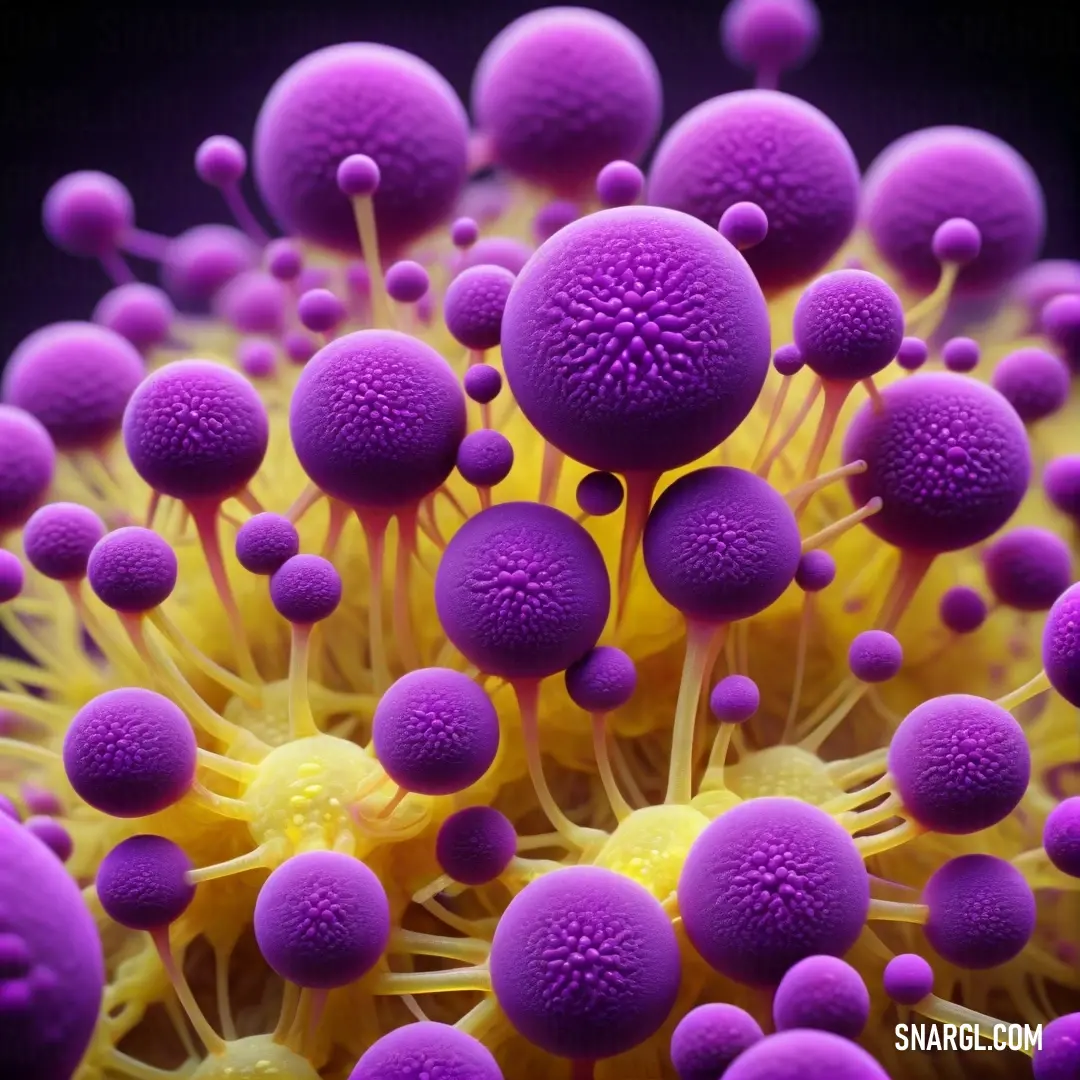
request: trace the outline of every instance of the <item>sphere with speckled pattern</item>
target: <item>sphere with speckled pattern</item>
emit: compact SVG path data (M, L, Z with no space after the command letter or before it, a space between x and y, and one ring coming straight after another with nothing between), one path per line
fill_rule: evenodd
M297 554L286 560L270 577L270 596L275 609L282 617L299 626L309 626L330 617L337 608L342 598L342 580L333 563L322 557L310 554Z
M72 503L51 503L37 510L28 520L23 530L23 546L28 562L42 575L56 581L79 581L86 575L88 562L93 548L105 536L106 526L99 516L87 507Z
M130 929L149 931L162 929L180 917L194 899L195 887L189 883L186 876L193 868L191 861L183 850L171 840L157 835L145 834L126 838L106 855L99 866L96 882L96 892L106 914L115 921Z
M744 1010L728 1003L709 1003L692 1008L680 1021L671 1036L670 1055L679 1080L720 1080L728 1067L739 1055L762 1038L763 1033L757 1021Z
M587 653L568 668L565 674L565 682L568 695L578 707L592 713L606 713L624 706L632 697L637 684L637 672L633 661L627 653L615 646L598 646Z
M455 339L468 349L484 350L499 346L504 310L516 276L504 267L488 265L469 267L453 279L446 291L443 305L446 324Z
M457 810L447 818L440 827L436 837L436 855L440 868L455 881L469 886L480 886L495 880L509 865L515 855L518 838L514 826L504 814L492 807L480 805Z
M766 1037L739 1056L724 1075L724 1080L889 1080L888 1074L867 1051L848 1040L828 1032L808 1030L793 1030Z
M1080 1073L1080 1012L1074 1012L1059 1017L1047 1024L1042 1033L1042 1044L1034 1053L1032 1063L1034 1080L1074 1080Z
M90 553L87 569L88 581L95 594L108 607L119 612L135 614L149 611L161 604L171 595L177 581L178 563L175 551L165 539L152 530L136 526L128 526L110 532L97 542Z
M426 1021L401 1026L377 1039L363 1055L350 1075L348 1080L505 1080L493 1056L482 1043L465 1032L449 1025Z
M1050 861L1058 870L1072 877L1080 878L1080 796L1072 796L1057 804L1047 817L1043 832L1043 846Z
M1080 708L1080 582L1069 587L1055 602L1051 608L1043 631L1042 650L1044 669L1053 688L1073 706Z

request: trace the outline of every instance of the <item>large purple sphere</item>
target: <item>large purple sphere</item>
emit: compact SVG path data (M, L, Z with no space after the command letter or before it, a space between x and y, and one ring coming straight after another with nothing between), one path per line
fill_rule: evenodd
M377 1039L364 1053L350 1074L349 1080L504 1080L503 1074L489 1050L477 1039L453 1026L423 1020L397 1028Z
M792 1030L767 1037L746 1050L723 1075L724 1080L889 1080L888 1074L867 1051L847 1039L829 1032L809 1030Z

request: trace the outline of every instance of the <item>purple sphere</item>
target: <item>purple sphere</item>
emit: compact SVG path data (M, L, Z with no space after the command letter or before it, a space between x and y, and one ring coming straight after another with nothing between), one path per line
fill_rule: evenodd
M974 261L981 252L982 242L981 232L973 222L963 218L953 218L945 221L933 232L931 249L935 258L942 263L954 263L960 266L965 266Z
M117 818L146 817L174 804L188 792L195 778L197 741L186 715L169 699L146 689L125 688L107 691L88 702L74 716L64 737L63 752L64 770L75 792L93 808Z
M481 779L495 759L500 739L498 716L484 689L464 674L446 668L429 668L412 671L396 681L383 695L375 709L372 725L372 738L378 760L392 781L408 791L429 795L446 795L463 791Z
M394 253L450 214L465 183L468 131L465 111L448 82L424 61L400 50L378 44L352 43L323 48L299 60L278 79L265 99L256 124L253 156L255 181L264 202L283 230L319 245L351 253L360 248L352 206L338 185L338 165L351 154L367 154L378 164L379 178L374 206L381 249Z
M150 931L162 929L178 919L186 910L194 898L195 887L189 883L186 876L193 868L191 861L182 849L170 840L158 835L137 835L124 840L105 856L99 867L96 882L97 895L107 915L127 929Z
M1080 522L1080 455L1066 455L1050 461L1046 467L1043 476L1043 486L1049 500L1060 511Z
M764 240L746 253L746 259L764 290L776 292L809 279L825 267L849 236L856 221L859 192L859 169L852 150L840 130L822 112L796 97L769 90L745 90L716 97L690 110L667 132L654 158L649 177L648 201L693 215L714 228L729 206L750 200L763 210L770 228Z
M721 216L718 227L720 234L741 251L755 247L764 241L768 232L768 218L760 206L752 202L737 202L726 209Z
M43 222L46 233L57 246L74 255L90 257L101 257L115 251L125 233L134 226L134 207L130 193L116 178L100 172L82 171L65 175L49 189L43 204Z
M247 167L247 155L241 144L233 137L215 134L202 142L196 151L194 162L196 173L201 180L211 186L223 189L233 187L243 176Z
M816 49L820 36L820 15L813 0L732 0L724 9L720 30L725 55L739 66L758 72L767 79L775 80L781 72L802 65Z
M386 288L391 299L399 303L416 303L427 294L430 286L430 280L427 270L417 262L410 260L402 260L391 265L386 272Z
M185 309L203 310L228 282L259 265L260 253L256 244L241 231L231 226L215 224L191 227L168 244L162 264L161 276L163 285L170 295Z
M849 1039L857 1039L866 1025L870 1011L870 994L859 972L850 965L834 956L818 955L801 960L786 972L776 990L773 1002L773 1016L777 1031L800 1029L824 1030Z
M338 607L342 594L342 580L334 565L326 559L316 555L298 554L289 558L273 572L270 581L270 594L273 605L279 614L289 622L306 627L330 617Z
M455 466L458 447L465 434L466 412L463 391L448 363L432 348L418 339L394 331L366 330L342 336L321 349L307 364L295 388L290 409L290 429L295 452L307 475L327 494L352 506L401 507L414 503L441 486Z
M219 317L241 334L256 334L277 337L284 331L290 298L290 293L287 285L263 270L254 269L241 273L224 285L214 298L214 308Z
M275 513L264 512L255 515L244 523L236 534L236 553L239 563L249 572L262 575L272 574L299 552L299 537L295 526L284 516Z
M798 348L793 342L781 346L777 349L773 357L773 366L780 375L786 378L795 375L805 367L805 360Z
M301 295L297 303L297 314L303 326L312 332L327 333L335 329L346 318L346 307L331 290L319 288L309 290Z
M245 338L237 346L237 362L243 374L250 379L266 379L274 374L277 362L277 351L274 345L269 341L257 338Z
M641 884L605 869L580 865L552 872L531 882L513 898L500 919L492 943L490 966L494 996L512 1026L528 1041L548 1053L575 1059L599 1059L622 1053L650 1038L661 1026L675 1002L679 989L681 965L678 944L668 915Z
M929 910L925 931L927 939L938 954L958 967L979 970L997 966L1017 956L1027 944L1035 928L1036 908L1033 893L1020 871L1004 860L988 855L974 854L957 857L945 863L931 877L924 888L923 901Z
M816 280L801 295L794 313L794 341L806 365L823 379L853 382L871 377L886 368L896 356L903 338L904 316L900 300L892 288L875 275L859 270L837 270Z
M1074 584L1060 596L1051 608L1043 631L1042 650L1044 669L1053 688L1073 706L1080 708L1080 584Z
M925 129L899 138L880 154L866 174L863 190L862 217L879 254L915 288L932 289L939 279L941 268L932 248L935 232L947 220L962 217L975 225L981 236L981 249L977 257L960 271L956 288L965 291L990 291L1002 285L1036 259L1045 232L1045 208L1041 188L1028 163L1007 144L986 132L963 127L947 126Z
M915 371L925 364L929 355L929 350L925 341L919 338L909 336L902 339L896 358L900 367L908 371Z
M597 11L573 7L554 7L526 14L508 25L486 48L473 75L472 107L477 126L490 145L495 162L524 179L560 192L573 193L586 188L609 161L639 159L651 145L661 122L662 91L659 73L646 45L621 23Z
M1040 348L1027 347L1012 352L1001 360L994 370L991 383L1013 406L1026 425L1057 413L1066 403L1069 397L1071 377L1069 367L1061 358Z
M4 401L35 416L43 424L59 449L96 449L119 431L126 404L146 373L141 355L129 341L107 328L90 323L64 322L43 328L23 340L12 355L5 370L2 387Z
M661 471L686 464L719 445L746 417L764 384L770 353L768 314L761 291L742 258L716 231L684 215L653 207L627 207L597 212L565 228L542 247L516 279L503 320L502 351L507 380L523 412L546 439L576 461L606 471Z
M366 1050L349 1076L349 1080L466 1080L504 1080L503 1073L486 1047L475 1038L449 1025L427 1021L402 1026L380 1037Z
M101 942L93 918L76 883L53 853L22 827L0 812L0 1075L21 1080L63 1080L73 1075L90 1043L98 1020L105 979Z
M640 168L630 161L617 160L608 163L599 172L596 182L596 192L601 205L606 208L631 205L638 201L644 189L645 178Z
M1055 297L1046 304L1040 316L1040 323L1042 331L1060 350L1070 365L1074 373L1080 371L1080 294L1069 294Z
M1067 875L1080 878L1080 796L1074 796L1064 800L1055 807L1048 816L1043 830L1043 844L1048 858L1055 867Z
M1046 1025L1042 1033L1042 1044L1033 1054L1032 1066L1034 1080L1075 1080L1080 1073L1080 1012L1074 1012L1059 1017Z
M466 370L463 380L464 388L467 396L472 400L481 404L488 404L496 398L501 390L503 381L501 372L493 366L488 364L474 364Z
M565 683L568 695L575 705L590 713L608 713L625 705L633 695L637 684L637 672L633 661L627 653L613 646L599 646L592 649L568 668L565 674Z
M479 227L475 219L468 217L460 217L454 221L451 227L451 239L454 246L460 249L467 249L477 242L479 235Z
M513 825L501 812L489 806L474 806L459 810L447 817L439 829L436 839L436 857L441 869L456 882L474 887L484 885L496 879L509 865L516 853L517 834Z
M93 591L106 606L118 612L136 614L150 611L164 602L171 594L176 584L178 572L177 557L171 545L157 533L143 527L127 526L109 533L97 542L90 553L87 569L88 580Z
M964 586L954 586L946 591L942 596L939 607L939 615L944 626L951 631L958 634L972 633L983 625L988 614L988 606L982 596L974 589Z
M563 199L557 199L548 202L538 210L533 220L533 235L538 243L542 243L559 231L582 216L581 210L576 202Z
M907 813L924 828L950 835L966 835L989 827L1006 818L1021 801L1030 778L1030 751L1022 728L1010 714L993 702L976 696L956 694L931 699L913 709L899 725L889 745L888 766Z
M945 366L949 371L960 373L967 373L974 370L978 365L981 354L981 348L975 340L967 337L955 337L946 341L942 348L942 359Z
M729 467L710 467L683 475L660 496L649 515L643 538L644 562L652 583L667 602L687 616L713 622L728 622L749 617L766 609L780 597L793 580L801 555L801 541L794 515L782 496L763 480L749 472Z
M1023 307L1028 317L1027 330L1035 330L1039 328L1042 312L1046 304L1057 296L1065 294L1080 294L1080 261L1061 259L1050 259L1036 262L1020 274L1010 285L1010 296Z
M1071 552L1067 543L1050 531L1034 527L1019 527L997 537L984 552L983 559L988 585L999 602L1022 611L1047 611L1073 581Z
M741 724L753 717L760 706L760 692L756 682L749 677L735 674L727 676L719 681L714 687L710 695L709 704L713 716L721 723Z
M55 792L47 788L28 783L22 785L20 791L21 796L28 813L38 816L56 817L64 815L64 808L63 804Z
M265 249L264 264L267 270L278 280L289 282L296 280L303 270L303 257L300 250L294 241L286 238L280 238L270 242Z
M514 455L512 446L505 436L496 430L484 428L467 434L459 447L457 457L457 469L467 482L480 487L490 488L505 480L513 467Z
M903 663L903 652L900 643L895 636L888 632L877 630L870 630L859 633L853 640L849 648L848 660L849 668L854 676L862 682L874 684L889 681L897 675Z
M16 598L21 594L25 581L25 573L22 562L12 552L0 548L0 603L7 603Z
M797 586L805 592L812 593L821 591L830 585L835 579L837 568L835 560L827 551L816 549L805 553L800 558L794 579Z
M744 1051L763 1038L762 1030L756 1021L742 1009L728 1003L709 1003L692 1008L679 1022L671 1035L670 1056L679 1080L721 1080L731 1063Z
M258 471L266 452L269 437L267 411L254 388L243 376L213 361L192 359L167 364L146 378L129 401L123 420L124 441L135 472L155 491L186 502L225 499L243 490Z
M469 268L482 265L493 265L503 267L517 276L528 261L532 254L532 248L521 241L510 237L495 236L482 238L461 255L454 265L455 274L459 274Z
M298 331L288 331L283 338L283 348L289 360L296 364L305 364L315 355L319 348L318 342L311 335Z
M35 816L27 819L24 824L24 828L32 835L44 844L62 863L66 863L73 853L74 847L71 835L63 825L52 817L46 816Z
M378 190L381 179L381 171L377 163L370 157L364 154L350 154L341 161L337 168L336 179L339 190L350 199L371 197Z
M386 893L378 877L358 858L331 851L310 851L293 856L273 871L260 890L254 910L254 930L259 949L271 968L283 978L303 987L326 990L344 986L364 976L378 961L389 943L390 913Z
M687 856L678 887L681 914L691 943L711 966L728 977L749 985L775 985L796 962L817 954L842 955L853 945L863 928L869 907L869 881L860 853L845 829L819 808L792 798L756 798L733 807L711 823L696 840Z
M447 327L455 339L466 348L480 351L497 347L500 343L504 311L515 280L515 275L503 267L491 265L478 265L467 269L453 279L446 291L444 302L444 316Z
M875 496L883 499L882 509L864 522L867 528L886 542L901 548L935 554L962 549L987 539L1007 522L1022 501L1030 477L1031 455L1025 428L1014 410L999 393L978 382L953 373L917 374L886 387L880 394L885 406L880 411L868 401L850 423L843 445L843 463L866 460L867 470L846 480L855 505L863 505Z
M909 953L895 956L886 966L883 976L884 990L891 1000L900 1005L913 1006L932 993L934 978L932 968L924 958L916 954Z
M28 562L42 575L56 581L80 581L86 574L92 548L105 536L106 526L97 514L85 507L74 503L52 503L36 511L25 524L23 535L23 546Z
M595 645L606 623L610 606L610 582L600 549L583 527L557 509L533 503L506 503L487 509L467 521L451 539L444 552L436 575L435 596L438 617L449 639L479 670L512 680L543 678L565 670Z
M93 310L92 320L126 339L141 353L145 353L166 341L176 314L172 301L164 291L154 286L138 282L119 285L104 295Z
M24 410L7 405L0 405L0 532L21 526L44 497L52 481L56 458L55 446L48 432L37 419Z
M591 516L606 516L618 510L624 499L624 490L621 480L610 472L594 471L587 474L579 483L576 490L576 498L579 508L585 513Z
M868 1052L852 1042L830 1032L807 1030L785 1031L762 1039L738 1058L724 1075L724 1080L889 1080L888 1074Z

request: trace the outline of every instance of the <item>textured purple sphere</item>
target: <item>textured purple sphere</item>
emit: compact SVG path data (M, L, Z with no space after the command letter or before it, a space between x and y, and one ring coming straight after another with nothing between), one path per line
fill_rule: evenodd
M801 556L801 543L794 515L782 496L764 480L749 472L727 467L710 467L683 475L660 496L649 515L643 538L644 561L651 581L665 600L687 616L715 622L728 622L756 615L776 601L793 580Z
M194 899L195 887L189 883L186 876L193 868L191 861L181 848L165 837L154 835L137 835L124 840L105 856L99 867L96 882L97 895L105 912L115 921L130 929L150 931L166 927L180 917Z
M284 332L291 298L288 286L263 270L254 269L242 272L222 286L212 302L217 315L239 333L277 337Z
M238 530L236 538L236 553L239 563L249 572L262 575L272 574L299 552L299 536L295 527L286 517L276 513L264 512L249 518Z
M888 766L908 815L926 828L946 834L962 835L986 829L1007 817L1019 803L1027 787L1031 770L1030 751L1022 728L1011 715L992 701L969 695L955 694L934 698L918 706L907 715L894 733L889 747Z
M988 614L988 605L978 591L966 586L956 586L947 590L942 596L939 607L939 614L943 625L954 633L965 634L974 632L984 623Z
M742 1009L728 1003L709 1003L692 1008L680 1021L673 1031L670 1046L670 1056L679 1080L718 1080L723 1077L728 1066L743 1052L762 1038L763 1033L757 1021Z
M813 0L733 0L725 6L721 22L721 39L726 56L740 66L756 71L774 81L780 72L800 65L813 53L820 39L820 15Z
M831 585L835 579L837 571L836 561L829 553L821 549L814 549L803 554L800 558L794 579L797 586L805 592L812 593L821 591Z
M463 379L463 383L466 394L470 399L481 404L487 404L494 400L500 392L502 387L502 374L495 366L482 363L470 366L466 371Z
M65 175L50 188L44 200L42 214L45 231L56 245L73 254L90 257L100 257L115 251L124 233L134 225L134 207L130 193L118 180L108 174L92 171L81 171Z
M458 447L466 431L466 407L462 389L449 365L434 349L418 339L394 331L364 330L340 337L323 348L305 365L292 397L289 421L294 450L305 472L325 493L350 505L395 508L413 504L439 487L455 466Z
M497 712L483 688L465 674L444 668L427 668L412 671L400 678L382 695L374 712L371 735L377 758L391 780L407 790L427 795L447 795L462 791L478 781L490 768L498 751L500 732Z
M505 480L513 467L514 454L512 445L502 433L493 429L485 428L467 434L459 446L457 457L457 468L466 481L479 487L489 488Z
M963 218L975 224L982 236L979 256L960 271L957 289L976 291L996 289L1026 267L1037 257L1045 231L1045 206L1039 182L1027 162L1005 142L985 132L967 127L931 127L902 137L885 149L870 167L864 180L862 218L879 253L913 288L932 289L937 282L941 268L931 248L935 231L949 218Z
M95 1030L102 998L105 975L100 939L92 916L77 885L51 851L14 821L0 812L0 1075L25 1080L65 1080L75 1073Z
M455 339L468 349L483 350L497 347L501 339L503 316L515 277L512 272L501 266L477 265L466 269L454 279L447 288L443 306L446 325Z
M579 508L585 513L591 516L606 516L617 511L624 501L624 490L621 480L610 472L594 471L589 473L580 481L576 490L576 498Z
M83 706L72 719L63 743L63 759L66 775L76 793L93 808L115 817L126 818L148 816L176 803L190 788L195 778L197 745L194 732L185 714L169 699L146 689L124 688L104 692Z
M886 965L883 975L883 984L886 994L897 1004L911 1006L916 1004L932 992L934 978L931 966L923 957L916 954L908 953L895 956Z
M685 215L654 207L626 207L602 211L567 226L544 244L519 275L508 300L503 322L502 355L509 385L527 418L551 444L589 467L613 472L660 471L684 465L719 445L745 419L764 383L770 355L769 318L762 293L741 256L716 231Z
M722 679L714 686L709 699L710 710L715 718L722 723L743 723L754 716L760 705L760 691L755 681L746 676L735 674Z
M466 522L451 539L441 559L434 586L438 617L449 639L480 670L509 679L543 678L564 670L595 646L606 622L610 606L610 585L607 570L599 548L583 527L557 509L533 503L505 503L483 511Z
M983 560L988 584L995 596L1001 603L1022 611L1047 611L1072 582L1072 556L1068 544L1054 533L1044 529L1026 526L1014 529L996 538L983 553Z
M308 554L298 554L287 559L270 577L270 594L273 605L281 616L294 624L307 625L329 618L338 607L342 596L342 580L333 563L319 556Z
M559 870L534 880L513 898L500 919L493 938L490 962L493 991L500 1007L518 1033L546 1052L576 1059L598 1059L625 1052L654 1035L675 1003L679 987L681 965L677 941L670 920L658 902L638 883L606 869L579 865Z
M552 7L522 16L503 30L485 49L474 74L471 103L478 128L488 142L496 163L529 181L561 192L575 192L591 184L601 168L613 160L638 160L652 144L661 120L662 93L658 69L645 44L622 24L599 12L577 7Z
M480 1041L450 1025L425 1021L400 1027L378 1038L362 1056L349 1076L349 1080L504 1080L504 1076L490 1052Z
M1010 402L1025 423L1032 423L1058 412L1068 400L1071 378L1069 367L1059 356L1036 347L1027 347L1016 350L1004 357L995 368L991 381L994 388Z
M793 343L788 343L777 348L774 354L772 362L775 369L780 375L786 378L795 375L805 367L805 361L797 346Z
M266 268L274 277L282 281L293 281L298 278L303 268L303 255L295 242L287 238L280 238L270 242L266 247L263 261Z
M297 303L297 313L301 322L306 329L319 333L326 333L331 331L345 319L346 313L345 304L329 289L318 288L309 290L301 295Z
M615 646L599 646L592 649L568 668L565 674L565 683L568 695L579 708L592 713L607 713L625 705L633 695L637 684L637 672L633 661L627 653Z
M1060 596L1051 608L1043 631L1042 650L1044 669L1053 688L1073 706L1080 708L1080 584L1074 584Z
M880 393L884 406L880 411L867 401L849 425L843 446L843 462L867 461L866 471L846 479L855 505L863 505L876 496L883 500L882 510L867 519L864 525L883 540L898 547L935 554L962 549L985 540L1005 524L1021 503L1030 477L1031 455L1025 428L1014 410L996 390L957 374L935 372L911 376L889 386Z
M738 805L712 822L691 846L678 885L680 909L690 941L711 967L733 979L751 985L776 985L790 967L804 958L818 954L843 955L861 934L869 906L869 881L860 853L846 831L830 816L816 807L791 798L757 798Z
M967 969L981 970L1002 964L1018 955L1032 935L1037 917L1034 894L1020 871L1004 860L988 855L974 854L961 856L944 863L931 877L924 888L923 899L929 910L925 931L927 939L938 954L955 965Z
M1043 833L1043 844L1049 859L1054 866L1067 875L1080 878L1080 796L1073 796L1062 801L1048 814Z
M851 672L859 680L866 683L881 683L894 678L900 670L903 660L903 651L900 643L894 635L885 631L870 630L859 633L853 640L849 648L848 661Z
M763 289L771 293L803 282L824 268L849 236L856 221L859 192L859 169L852 150L840 130L822 112L796 97L769 90L746 90L715 97L686 113L666 134L657 151L649 174L648 201L693 215L714 228L725 211L735 203L752 201L764 211L769 226L766 238L745 255Z
M1074 1080L1080 1072L1080 1012L1074 1012L1059 1017L1046 1025L1042 1033L1042 1044L1034 1053L1032 1063L1034 1080Z
M286 71L272 87L260 111L255 131L253 158L255 182L267 207L284 230L325 247L351 252L359 249L356 226L350 201L338 188L338 164L351 154L365 153L377 163L381 175L374 205L381 249L393 253L451 214L465 181L468 131L465 111L450 85L424 61L400 50L378 44L352 43L328 47L309 54Z
M121 336L131 343L141 354L161 344L168 338L170 328L176 314L172 301L162 289L139 282L120 285L109 292L97 303L92 315L93 321Z
M773 1016L777 1030L808 1029L828 1031L848 1039L856 1039L864 1029L870 1014L870 994L859 972L850 965L834 956L818 955L801 960L786 972L775 992L773 1003Z
M516 853L517 834L513 825L505 815L492 807L480 805L458 810L445 819L436 836L436 857L442 871L459 883L471 886L480 886L495 880L509 865Z
M101 601L114 610L126 613L140 613L149 611L161 604L171 595L177 581L178 565L176 553L167 541L152 530L129 525L109 533L96 543L89 556L87 574L90 586Z
M743 1053L723 1075L725 1080L889 1080L888 1074L867 1051L846 1039L828 1032L808 1030L793 1030L766 1037Z
M333 851L314 851L295 855L273 871L259 892L254 911L254 932L262 955L277 974L300 986L315 989L332 989L352 983L370 970L384 953L390 936L390 913L387 897L379 878L359 859Z
M51 503L37 510L26 523L23 533L23 546L28 561L43 576L59 581L79 581L85 576L91 551L106 533L106 525L96 514L86 507L72 503Z

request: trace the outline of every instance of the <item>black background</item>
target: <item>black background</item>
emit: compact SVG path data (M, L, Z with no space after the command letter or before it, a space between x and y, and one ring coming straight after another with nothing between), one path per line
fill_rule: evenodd
M216 4L98 3L68 16L46 0L5 11L0 32L0 238L0 362L23 336L41 323L62 318L85 318L108 283L96 264L54 251L40 230L40 201L49 184L68 171L88 167L117 174L133 192L140 226L169 234L208 219L228 221L217 193L201 185L191 168L194 149L205 136L227 132L248 143L259 104L278 73L311 49L344 40L376 40L411 50L438 67L467 101L471 72L485 44L514 16L541 5L513 0L399 0L273 4L220 0ZM829 114L847 134L863 167L891 140L911 129L940 122L984 127L1015 145L1035 166L1046 190L1050 223L1046 255L1080 255L1080 219L1075 206L1080 175L1080 7L1073 0L822 0L823 44L809 66L785 79L783 88L803 96ZM748 85L748 77L725 62L716 33L722 4L694 0L593 0L592 6L619 17L648 43L663 74L666 126L702 99Z

